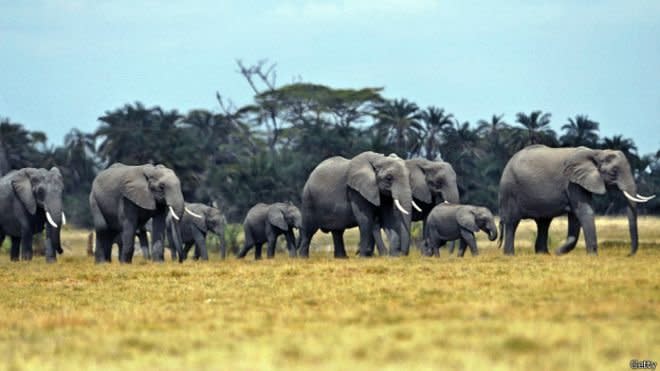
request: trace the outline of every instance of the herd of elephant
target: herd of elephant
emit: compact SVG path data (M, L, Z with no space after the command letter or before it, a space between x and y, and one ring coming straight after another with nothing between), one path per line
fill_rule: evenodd
M311 239L318 230L332 233L335 258L347 258L343 238L344 230L357 226L359 230L359 256L373 256L377 248L379 255L408 255L411 242L411 221L423 221L422 254L439 256L439 248L449 241L459 240L458 255L462 257L468 247L474 256L478 251L474 233L484 230L491 241L497 240L498 232L493 215L487 208L460 203L455 171L449 163L422 159L403 160L397 156L364 152L350 159L337 156L322 161L310 174L302 191L302 203L300 209L290 203L257 204L249 210L244 221L245 242L237 257L242 258L254 247L256 259L261 258L263 244L267 243L267 258L273 258L278 235L285 235L289 256L308 257ZM553 217L568 214L567 240L556 250L557 255L569 252L575 247L582 228L588 254L597 254L597 239L591 200L593 195L620 191L626 199L632 255L637 251L638 241L636 205L652 199L638 194L630 166L622 152L585 148L553 148L533 144L516 153L504 168L499 186L499 244L504 243L504 254L513 255L516 228L522 219L533 219L538 226L534 252L548 254L548 229ZM112 245L118 244L120 263L132 263L136 233L145 257L157 261L163 261L166 234L175 259L183 261L194 244L196 259L207 260L206 235L211 232L221 236L221 257L225 257L224 232L225 218L219 209L202 204L184 202L179 179L172 170L162 165L129 166L117 163L97 174L88 200L96 234L94 254L96 263L111 262ZM62 254L60 231L66 220L62 202L63 180L60 171L55 167L49 170L29 168L12 171L0 179L0 245L8 235L11 239L10 260L32 260L32 237L46 229L45 248L46 261L55 262L57 253ZM147 228L151 231L152 242L150 248L146 235ZM385 232L389 246L383 240L381 231ZM299 239L294 236L294 228L299 230Z

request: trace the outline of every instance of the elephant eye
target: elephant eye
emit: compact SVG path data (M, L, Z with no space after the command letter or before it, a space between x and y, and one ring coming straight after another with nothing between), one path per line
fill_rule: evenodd
M394 179L393 175L389 174L387 174L385 178L388 181L392 181Z
M160 191L164 191L165 189L165 185L162 183L160 183L158 187Z

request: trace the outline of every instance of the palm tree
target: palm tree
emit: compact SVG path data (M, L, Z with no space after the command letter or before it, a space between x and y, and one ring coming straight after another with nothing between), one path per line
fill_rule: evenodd
M86 182L91 183L95 175L96 169L96 163L94 158L95 154L95 139L93 134L85 133L74 127L70 132L66 134L64 140L66 155L66 165L71 172L75 183Z
M599 123L589 119L587 115L576 115L575 118L568 118L568 122L560 128L567 133L561 136L560 141L562 146L571 147L581 146L594 147L596 146L599 138L598 134L599 128Z
M550 123L551 113L544 113L540 110L532 111L529 115L522 112L517 113L516 118L516 122L522 125L527 131L528 135L528 144L550 144L555 139L556 135L550 127Z
M405 99L394 99L396 100L386 101L377 107L375 115L376 121L374 128L378 130L389 139L389 142L392 143L396 152L406 157L418 152L421 147L421 135L423 128L419 121L420 117L419 108L415 103L410 102Z
M439 155L441 142L441 136L443 128L447 126L451 126L453 122L453 115L445 113L444 109L433 106L429 106L420 113L420 118L424 125L422 138L423 144L424 154L427 159L432 160L436 159Z
M17 169L29 166L36 166L40 159L40 155L38 151L35 147L35 139L40 143L45 143L45 134L41 132L31 132L27 130L20 123L12 123L9 118L0 119L0 173L5 173L12 169Z

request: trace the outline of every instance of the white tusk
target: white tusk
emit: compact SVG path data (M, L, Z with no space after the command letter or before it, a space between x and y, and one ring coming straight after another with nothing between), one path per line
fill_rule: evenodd
M413 199L412 204L412 205L418 212L422 212L422 210L414 201Z
M643 196L639 194L637 194L636 197L640 199L645 200L647 201L652 199L656 197L656 195L649 196L647 197L648 196Z
M66 217L64 212L62 212L62 224L63 226L66 225Z
M403 214L408 215L409 215L409 211L408 213L401 205L398 199L394 199L395 205Z
M621 191L624 193L625 197L631 201L639 203L643 203L648 202L648 200L640 199L630 195L624 190L625 191Z
M172 207L170 205L169 207L170 213L171 213L173 218L177 221L181 220L180 219L175 213Z
M48 222L52 227L57 228L59 227L57 225L52 218L51 213L50 215L49 211L46 211L46 217Z
M194 217L199 218L199 219L203 218L202 216L193 212L189 209L186 207L184 208L185 212L186 212Z
M450 203L446 200L445 200L442 202L448 204Z

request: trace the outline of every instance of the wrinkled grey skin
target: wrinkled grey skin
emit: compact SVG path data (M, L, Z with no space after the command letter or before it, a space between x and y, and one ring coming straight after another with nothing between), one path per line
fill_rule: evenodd
M578 239L581 227L584 231L587 253L597 255L597 241L593 210L591 204L592 194L605 194L607 190L614 191L625 191L632 195L636 195L636 185L628 162L622 152L610 150L595 150L584 147L572 148L552 148L540 145L533 145L525 148L514 155L509 161L504 169L500 183L499 199L500 217L500 242L504 238L504 254L514 255L514 240L516 229L521 219L535 219L538 229L535 247L535 253L548 254L547 238L549 226L553 218L568 213L568 229L567 240L555 251L558 255L567 253L574 249ZM628 208L629 231L631 238L631 256L637 252L638 243L636 203L629 201Z
M426 224L426 219L435 205L445 202L456 204L460 203L459 193L457 185L456 174L451 164L443 161L432 161L421 158L405 160L405 164L410 176L410 184L414 202L422 210L420 211L413 207L412 221L423 221L424 229ZM386 254L386 250L383 246L378 246L380 256ZM392 235L391 230L386 230L388 238ZM453 251L453 240L449 251Z
M349 160L339 156L324 160L311 173L303 189L302 202L303 227L301 231L300 257L308 257L311 239L318 229L332 232L335 258L347 258L343 240L344 229L358 226L360 231L359 256L364 257L373 256L374 244L382 245L379 227L392 231L390 238L390 255L408 254L410 242L411 203L412 195L408 171L402 159L372 152L364 152ZM394 204L396 198L407 214L400 211Z
M181 234L180 240L183 245L183 261L187 258L188 253L194 244L195 248L193 259L208 260L208 253L206 245L206 236L209 231L219 236L220 240L220 254L222 259L226 257L226 248L224 238L226 219L219 209L199 203L185 203L186 208L203 217L198 218L187 213L185 213L179 224L179 229ZM176 231L172 225L173 221L171 215L166 218L168 239L170 242L170 246L175 246L174 238L178 238L172 234ZM176 250L172 249L172 253L173 259L176 253Z
M275 254L276 241L279 235L284 234L287 241L287 247L290 257L296 257L296 242L294 232L294 228L300 229L302 224L302 217L299 209L295 206L289 203L279 203L269 204L259 203L251 208L246 215L243 225L245 237L245 241L243 247L237 256L240 259L244 257L253 246L255 249L255 259L261 259L262 245L267 241L267 258L273 258Z
M42 232L45 225L46 231L46 262L56 262L56 252L61 254L60 232L63 222L62 198L63 184L62 176L58 168L54 167L49 170L32 168L26 168L10 172L0 179L0 246L4 240L5 236L10 236L11 240L10 260L19 261L19 252L21 260L31 260L33 255L32 247L33 235ZM47 210L57 227L52 226L47 220L46 215Z
M120 263L131 263L134 250L134 238L136 231L146 223L149 219L153 218L153 237L152 260L163 262L163 246L166 216L170 206L179 219L184 215L184 202L179 179L171 169L161 165L151 165L129 166L118 163L99 173L93 182L89 200L96 233L96 248L95 255L97 263L111 262L111 245L119 233L121 242L119 243ZM180 253L181 249L180 244L176 248Z
M497 228L495 224L493 215L487 208L469 205L443 203L433 208L426 221L426 227L424 231L424 245L421 253L427 256L439 256L439 248L444 245L447 241L460 240L458 256L463 257L467 246L469 248L473 256L479 255L474 233L481 231L487 232L489 240L494 241L497 237Z

